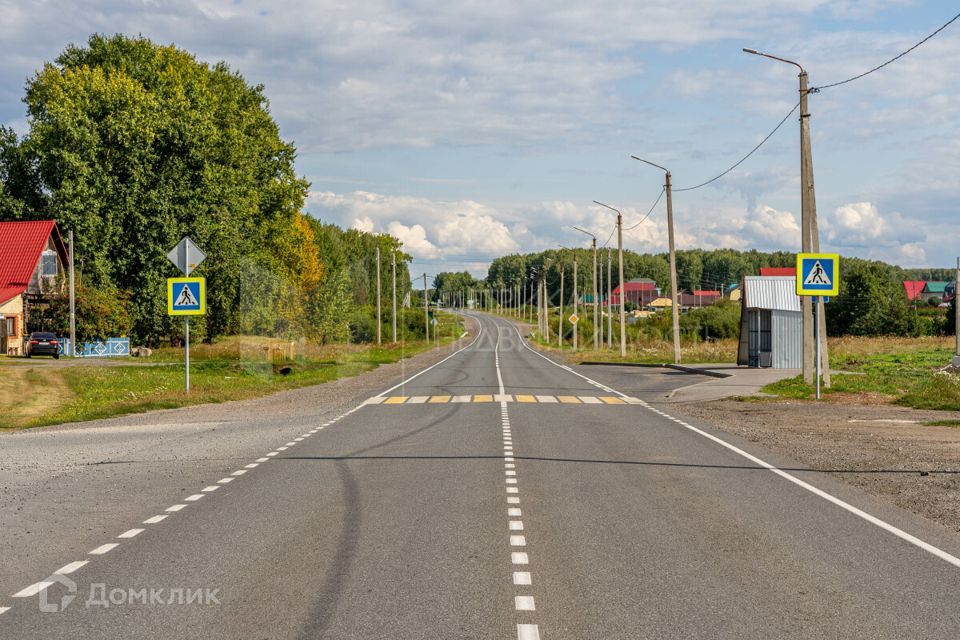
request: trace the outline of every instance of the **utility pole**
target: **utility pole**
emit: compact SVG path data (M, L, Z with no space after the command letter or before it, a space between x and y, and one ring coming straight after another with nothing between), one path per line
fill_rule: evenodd
M599 288L598 286L599 296L595 300L595 304L599 306L599 322L597 326L598 330L600 348L602 349L605 343L604 338L604 326L603 309L599 299L602 298L604 289L603 287L604 273L602 262L602 257L600 258L599 279Z
M573 258L573 278L574 316L578 316L578 271L576 257ZM578 323L573 323L573 349L576 353L578 349Z
M427 292L427 274L423 273L423 294L424 300L425 322L425 335L428 346L430 341L429 312Z
M392 252L392 332L392 339L393 343L397 343L397 302L396 279L396 251L395 248Z
M808 102L808 75L801 65L793 61L744 47L744 52L793 65L799 69L800 115L801 214L801 251L805 253L819 250L818 227L816 221L815 194L814 188ZM810 296L801 296L802 324L802 370L804 383L813 385L815 359L813 302ZM824 378L827 387L829 387L829 355L825 348L826 344L826 331L817 331L820 333L822 356L826 358L828 364ZM816 319L819 329L824 328L820 323L824 317L822 307L818 310Z
M626 291L625 292L623 261L622 215L619 210L611 206L595 200L594 203L614 211L617 215L618 256L619 284L621 291L619 298L620 340L620 349L622 358L626 358L626 343L625 326L626 324L624 300Z
M593 334L594 351L599 350L598 327L598 293L597 270L597 253L596 238L594 237L592 241L593 255L593 277L592 281L593 293Z
M377 331L377 344L379 347L382 343L381 330L381 293L380 254L379 244L376 248L376 282L377 286L376 299Z
M680 332L679 318L680 310L680 295L678 290L673 216L672 199L672 176L670 171L664 167L634 155L631 158L665 171L665 188L667 205L668 243L671 287L672 330L674 353L674 363L678 365L681 361Z
M960 297L958 297L958 289L960 289L960 256L957 259L957 267L955 277L954 294L955 318L955 355L953 359L952 366L956 368L960 367Z
M679 309L680 298L678 290L673 217L672 204L671 173L667 170L666 179L667 213L668 231L669 259L671 276L672 315L674 356L675 364L679 364L681 360L680 340Z
M607 250L608 263L607 276L607 321L608 325L607 329L607 344L608 348L612 349L612 283L612 255L609 247Z
M75 297L75 271L74 248L74 239L73 232L71 229L68 234L69 250L69 284L70 328L70 352L65 355L76 356L76 320Z
M560 277L560 295L559 314L558 337L558 347L562 352L563 346L564 324L564 270L562 261L561 260ZM958 355L960 355L960 351L958 351Z

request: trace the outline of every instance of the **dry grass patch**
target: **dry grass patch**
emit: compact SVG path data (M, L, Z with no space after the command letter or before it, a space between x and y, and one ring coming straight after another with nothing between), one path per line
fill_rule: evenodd
M6 405L0 415L0 429L17 428L30 425L49 415L53 414L73 400L74 395L66 383L60 371L52 368L41 371L31 367L19 366L3 366L0 370L0 396L6 400Z

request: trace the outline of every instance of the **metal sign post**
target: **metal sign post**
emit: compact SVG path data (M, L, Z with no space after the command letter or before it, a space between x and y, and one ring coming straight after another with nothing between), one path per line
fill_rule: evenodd
M207 255L188 238L184 237L166 256L186 277L168 279L168 315L184 315L185 359L185 393L190 394L190 315L205 315L205 280L201 278L189 278L191 272L204 261Z

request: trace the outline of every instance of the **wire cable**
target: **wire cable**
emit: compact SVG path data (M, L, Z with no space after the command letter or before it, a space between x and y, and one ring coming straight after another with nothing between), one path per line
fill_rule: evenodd
M671 191L680 192L691 191L706 186L728 174L749 158L773 136L799 107L800 103L799 100L794 106L769 134L749 152L737 162L718 175L704 182L694 186L682 188L675 188Z
M666 187L663 187L655 202L641 220L635 224L622 230L629 231L637 227L645 221L652 213L654 209L660 201L662 197L666 190Z
M823 89L827 89L849 83L864 77L881 69L898 60L919 47L931 39L960 18L960 12L958 14L927 36L909 48L883 63L869 70L844 80L808 89L812 93L816 93Z

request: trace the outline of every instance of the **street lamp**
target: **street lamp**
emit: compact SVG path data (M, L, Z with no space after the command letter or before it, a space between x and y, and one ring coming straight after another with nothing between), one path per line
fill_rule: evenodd
M619 310L620 324L620 349L622 358L626 358L625 314L624 303L625 286L624 283L623 258L622 219L622 213L617 209L611 206L595 200L594 203L617 213L618 256L619 281L621 290Z
M634 155L633 159L646 163L665 172L665 188L667 200L668 243L671 285L672 329L673 337L674 359L675 364L679 364L681 360L680 333L679 324L679 296L677 280L674 230L672 204L671 172L664 167Z
M593 334L594 350L597 351L599 347L598 343L597 322L598 324L597 295L597 239L593 234L581 228L574 226L573 228L591 237L592 238L593 260L593 301L594 305L593 314Z
M801 168L801 230L802 236L801 251L805 253L812 252L819 252L820 248L816 208L810 130L810 114L808 108L808 74L797 62L744 47L744 52L792 65L799 69ZM808 384L813 384L814 368L814 341L812 300L808 295L801 298L803 317L803 379ZM825 316L822 304L818 305L816 321L819 326L821 338L822 357L829 363L829 355L827 350L825 326ZM830 387L830 374L828 365L823 374L825 386Z

